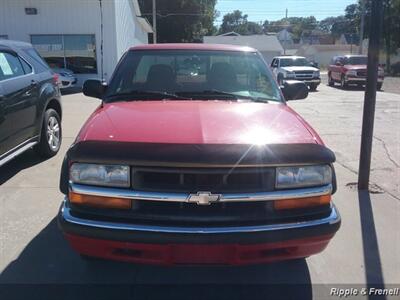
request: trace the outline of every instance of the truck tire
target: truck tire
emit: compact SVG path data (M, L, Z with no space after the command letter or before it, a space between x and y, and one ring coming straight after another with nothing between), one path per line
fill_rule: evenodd
M49 158L55 156L58 152L60 148L61 144L62 136L61 122L60 117L57 112L53 109L47 109L44 115L39 144L37 144L34 148L38 155L44 158Z
M343 76L342 74L341 81L341 87L342 89L346 89L348 88L348 84L345 80L344 74Z
M328 85L330 86L334 86L335 84L335 83L331 76L331 73L328 73Z

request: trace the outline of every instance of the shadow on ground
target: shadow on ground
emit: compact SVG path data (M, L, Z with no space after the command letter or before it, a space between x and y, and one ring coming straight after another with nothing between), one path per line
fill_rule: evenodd
M361 231L363 243L364 260L366 284L368 288L376 288L383 289L385 286L381 262L379 247L375 225L373 209L372 208L371 200L369 191L358 191L360 213ZM368 299L378 299L382 300L386 299L386 296L369 296Z
M353 85L349 85L347 88L343 89L340 85L336 84L333 86L326 85L329 87L345 91L365 91L365 87L363 86ZM380 92L385 92L384 87L380 90L377 90L378 94Z
M31 149L18 156L4 165L0 167L0 186L6 182L21 171L27 169L45 161L46 160L41 157L32 149Z
M80 87L69 87L71 88L67 88L61 89L61 94L64 95L68 95L80 93L82 92L82 88Z
M57 227L56 219L53 219L26 247L15 261L10 263L0 276L0 289L4 299L25 299L29 294L29 299L114 299L116 295L127 294L138 299L288 299L312 299L312 290L309 271L305 260L299 260L265 265L241 267L208 266L164 267L138 265L105 261L99 261L88 264L70 249Z

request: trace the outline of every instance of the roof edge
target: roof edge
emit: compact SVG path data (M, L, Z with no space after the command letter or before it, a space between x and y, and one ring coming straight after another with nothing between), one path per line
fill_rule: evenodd
M131 0L133 3L134 8L135 12L135 16L137 17L139 23L144 31L148 33L152 33L153 32L153 28L147 20L147 19L142 16L140 6L138 0Z

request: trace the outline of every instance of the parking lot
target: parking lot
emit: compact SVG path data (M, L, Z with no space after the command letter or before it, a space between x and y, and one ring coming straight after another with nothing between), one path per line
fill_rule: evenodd
M55 157L46 161L39 161L33 151L29 151L8 164L0 168L0 283L47 284L64 284L68 283L85 284L184 284L178 292L192 299L204 297L210 289L222 299L241 297L254 300L263 295L262 287L271 284L294 283L294 288L286 293L295 299L311 299L317 295L328 298L329 290L333 283L339 285L354 284L363 287L367 285L400 284L400 189L399 184L400 166L399 135L400 115L400 78L387 91L378 92L376 110L371 181L371 193L358 193L356 186L363 102L364 92L358 89L342 90L338 87L329 87L323 84L305 100L289 102L290 106L300 113L317 131L328 146L336 153L337 161L335 165L338 179L338 191L333 198L342 216L342 227L325 252L304 260L251 267L165 267L143 266L110 262L98 262L92 269L70 249L57 228L56 217L63 196L58 189L59 172L65 151L72 142L84 121L100 102L77 93L63 96L63 144L60 153ZM143 286L139 293L162 296L159 291L148 286ZM202 292L194 293L194 284L206 285ZM210 288L209 284L226 286L219 288ZM259 285L257 289L250 287L255 284ZM309 283L316 284L312 288Z

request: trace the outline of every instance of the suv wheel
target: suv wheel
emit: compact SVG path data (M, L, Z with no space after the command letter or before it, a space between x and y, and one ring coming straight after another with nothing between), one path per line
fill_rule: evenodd
M379 82L381 83L377 83L377 90L381 91L380 90L382 89L383 83Z
M328 76L328 85L330 86L334 86L335 83L334 82L331 76L331 73L329 73Z
M59 150L61 145L62 133L60 118L57 112L53 109L48 109L45 113L41 133L40 142L35 148L36 152L42 157L49 158L57 154Z
M347 89L348 88L348 84L345 80L345 78L342 74L341 81L341 88L343 89Z

